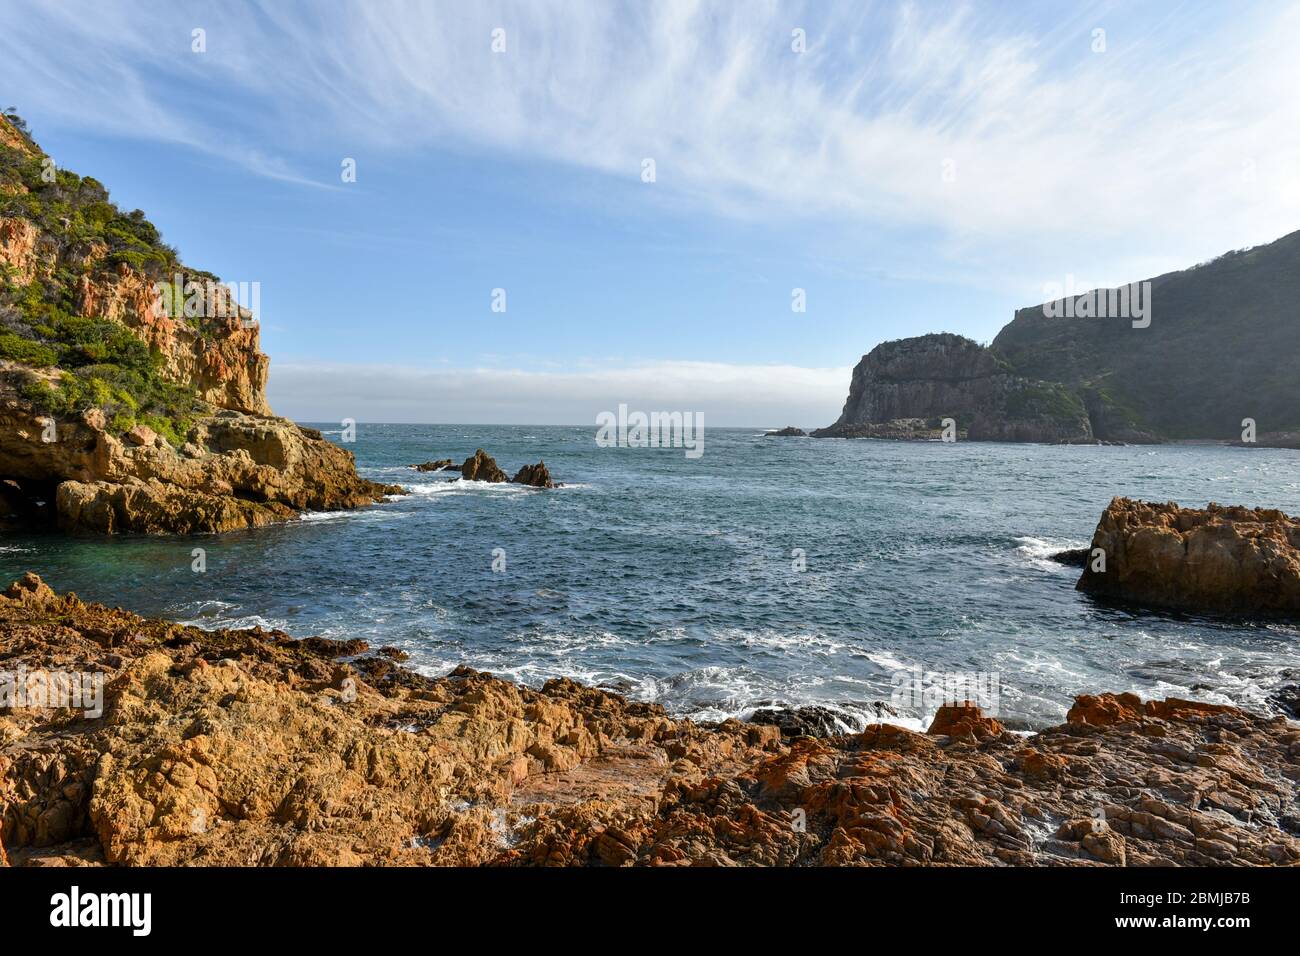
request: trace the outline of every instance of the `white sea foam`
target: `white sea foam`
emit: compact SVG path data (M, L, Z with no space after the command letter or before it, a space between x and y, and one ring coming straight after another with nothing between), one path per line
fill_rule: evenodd
M327 521L352 516L360 512L340 510L338 511L312 512L304 512L299 516L301 521L310 522Z
M183 619L178 622L183 625L194 626L206 630L232 629L237 630L259 627L265 630L285 630L290 626L287 620L275 618L267 618L260 615L246 615L212 617L206 616L190 619Z
M1052 556L1062 551L1087 547L1089 542L1077 539L1055 538L1043 538L1032 536L1022 536L1014 539L1017 544L1017 552L1038 568L1061 573L1077 573L1077 569L1059 562L1051 560Z
M908 670L909 666L890 653L885 651L872 651L866 653L867 659L878 666L890 672Z
M473 480L458 479L449 481L407 484L403 486L409 492L420 495L455 495L476 493L509 494L526 494L536 490L524 485L507 482L490 482Z

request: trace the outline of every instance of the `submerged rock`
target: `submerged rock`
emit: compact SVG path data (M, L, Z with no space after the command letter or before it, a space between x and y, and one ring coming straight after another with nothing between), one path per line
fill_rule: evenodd
M1087 565L1091 552L1089 548L1079 548L1075 549L1066 549L1055 553L1049 556L1049 560L1069 566L1083 567Z
M554 488L555 486L548 469L543 461L539 461L536 465L523 465L511 480L512 482L540 488Z
M506 474L500 469L495 460L481 448L476 450L475 454L466 460L460 469L463 480L474 480L495 483L505 482L507 478Z
M1247 615L1300 615L1300 521L1277 510L1211 505L1204 509L1182 508L1175 503L1155 504L1118 497L1112 500L1098 523L1090 550L1103 549L1106 569L1095 571L1087 565L1076 587L1084 592L1158 607Z
M454 464L451 459L441 459L434 461L427 461L421 464L414 464L407 466L421 472L448 471L460 471L462 466L458 464Z
M765 437L806 437L807 433L803 430L794 426L788 426L778 430L772 430L765 433Z
M0 709L0 837L10 864L215 865L980 865L1294 865L1300 862L1296 770L1300 762L1300 731L1283 720L1187 701L1142 701L1132 695L1081 697L1065 723L1028 737L1006 733L971 706L942 711L929 735L876 723L861 733L783 742L778 728L730 720L710 727L668 717L661 708L558 678L532 690L460 666L443 678L426 677L367 651L363 641L304 639L261 629L207 631L59 596L30 574L0 596L0 642L7 648L6 669L30 674L54 661L81 661L106 672L101 715L48 700Z

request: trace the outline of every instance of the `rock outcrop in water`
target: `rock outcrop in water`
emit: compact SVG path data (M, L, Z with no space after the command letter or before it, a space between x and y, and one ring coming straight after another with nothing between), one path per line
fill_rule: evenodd
M353 508L402 491L358 478L352 455L314 431L272 416L264 394L268 365L253 318L212 275L183 266L141 212L122 213L97 181L60 169L52 182L42 175L44 156L29 136L8 119L0 118L0 484L0 517L48 521L72 532L153 534L225 531L290 519L303 511Z
M549 470L543 461L539 461L536 465L523 465L511 480L512 483L524 484L533 487L549 489L554 488L555 484L551 477Z
M438 459L408 466L420 472L460 471L461 465L455 464L449 459Z
M0 708L0 841L11 864L242 865L840 865L844 864L1091 865L1300 864L1300 727L1228 708L1175 700L1143 703L1131 695L1080 697L1064 724L1028 737L1008 733L972 707L944 708L927 735L880 723L856 734L783 742L780 728L728 721L713 727L670 718L658 707L557 679L534 691L462 667L443 678L423 678L354 641L293 638L261 629L210 632L59 597L32 574L0 596L0 670L32 675L57 668L104 672L103 716L87 717L81 709L28 706Z
M468 481L473 480L494 483L507 482L507 476L494 459L480 448L462 464L460 470L462 478Z
M1300 521L1276 510L1210 505L1204 509L1181 508L1175 503L1154 504L1117 497L1106 508L1094 533L1091 548L1105 551L1105 571L1094 570L1092 564L1086 566L1077 588L1090 593L1159 607L1238 614L1300 616Z
M884 343L862 358L854 370L848 398L840 417L832 426L812 432L814 437L939 437L943 418L952 419L961 437L977 440L1060 442L1094 440L1083 403L1061 386L1017 377L993 352L973 341L957 335L943 333Z

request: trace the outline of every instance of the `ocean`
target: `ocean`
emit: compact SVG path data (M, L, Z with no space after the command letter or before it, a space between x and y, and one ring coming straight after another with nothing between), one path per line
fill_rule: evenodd
M162 539L9 536L0 543L0 575L9 580L33 569L59 591L208 628L263 626L302 636L356 637L405 650L418 670L436 676L464 664L531 685L562 675L662 704L670 713L710 720L747 716L758 706L825 705L851 730L874 718L873 701L894 702L902 724L922 726L934 710L933 696L896 692L969 675L994 683L998 716L1028 729L1058 722L1078 692L1133 691L1147 697L1181 696L1262 709L1269 691L1300 678L1300 628L1289 624L1240 622L1106 605L1074 590L1079 571L1047 560L1055 550L1086 545L1103 509L1114 494L1200 507L1211 501L1300 511L1300 480L1294 451L1204 446L1107 447L767 438L757 429L707 429L703 456L690 458L683 449L597 447L594 427L360 425L351 449L364 476L409 487L412 494L360 511L310 515L290 524L228 535ZM544 458L561 489L459 482L404 466L433 458L462 460L481 446L508 472ZM195 548L203 549L205 571L195 571ZM327 437L340 440L339 426L322 425Z

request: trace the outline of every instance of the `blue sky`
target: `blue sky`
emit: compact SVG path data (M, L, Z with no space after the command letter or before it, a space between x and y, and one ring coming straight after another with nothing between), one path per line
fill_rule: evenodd
M1047 283L1116 284L1184 266L1300 229L1300 11L1287 4L609 3L53 3L6 0L0 10L0 104L18 108L57 163L103 180L121 205L143 208L187 261L232 281L260 282L263 346L272 358L270 398L278 413L311 420L585 423L618 406L702 411L711 425L825 425L837 415L858 357L883 340L947 329L987 342L1019 307L1042 301ZM807 312L791 311L792 289L806 289ZM494 288L506 289L507 312L490 311ZM343 159L356 159L356 183L340 180ZM655 182L641 181L643 159L655 159ZM505 52L492 52L492 30L505 30ZM193 52L193 29L205 30L206 51ZM792 50L795 29L805 32L806 52Z

